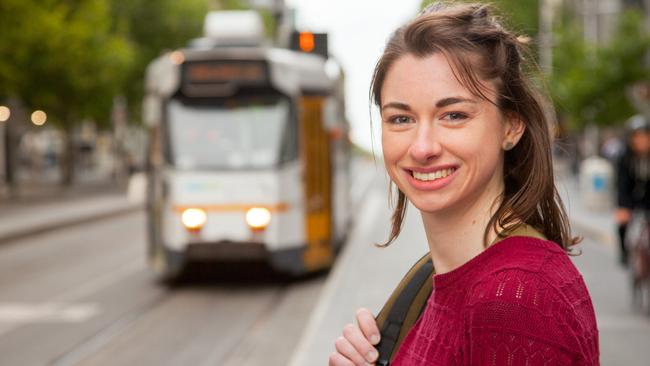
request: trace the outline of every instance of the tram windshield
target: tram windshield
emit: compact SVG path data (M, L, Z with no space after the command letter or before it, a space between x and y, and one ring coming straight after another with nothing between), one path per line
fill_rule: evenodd
M174 99L170 101L168 109L168 118L170 150L172 163L179 169L189 170L204 169L259 169L273 167L297 154L297 151L289 151L291 145L297 145L291 141L296 129L290 125L291 115L288 100L282 96L271 98L254 98L229 100L217 103L187 103Z

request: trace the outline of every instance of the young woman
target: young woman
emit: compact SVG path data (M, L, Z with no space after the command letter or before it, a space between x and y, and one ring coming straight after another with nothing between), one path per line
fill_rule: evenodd
M435 271L432 293L423 312L393 358L391 365L598 365L598 334L593 306L584 281L568 256L569 248L579 240L570 236L569 224L554 185L551 152L550 122L541 97L536 93L524 71L523 42L503 27L485 5L436 3L393 34L375 70L371 91L382 117L382 141L385 166L398 191L389 244L399 235L408 200L420 211ZM377 359L376 344L380 341L376 321L366 309L357 311L357 324L346 326L329 361L332 366L373 364Z

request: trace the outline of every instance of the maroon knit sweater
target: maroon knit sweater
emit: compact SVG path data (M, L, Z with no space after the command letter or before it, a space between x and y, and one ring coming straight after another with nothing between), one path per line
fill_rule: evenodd
M435 366L459 365L474 366L599 365L598 331L592 303L583 279L563 249L555 243L530 237L513 236L496 243L477 256L453 271L433 276L433 291L421 316L405 338L391 366Z

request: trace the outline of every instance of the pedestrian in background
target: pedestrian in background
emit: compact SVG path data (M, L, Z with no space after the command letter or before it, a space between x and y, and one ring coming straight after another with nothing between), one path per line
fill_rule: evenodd
M622 265L627 265L628 259L628 253L626 245L626 233L632 217L632 210L637 209L650 210L650 123L643 115L636 115L629 119L626 124L627 143L626 150L617 163L617 196L618 206L615 212L615 220L618 226L620 253L619 260Z
M435 272L432 292L422 313L393 358L390 365L597 365L599 361L598 334L592 302L582 277L569 258L571 247L579 241L571 236L568 219L554 185L552 162L550 125L543 100L525 74L524 40L507 30L484 4L435 3L392 35L375 69L371 91L382 117L382 143L385 165L392 182L397 188L397 198L388 245L399 235L408 201L416 207L421 215ZM358 323L347 325L335 343L336 351L330 356L329 365L366 365L376 363L380 334L374 318L368 310L360 309L356 315Z

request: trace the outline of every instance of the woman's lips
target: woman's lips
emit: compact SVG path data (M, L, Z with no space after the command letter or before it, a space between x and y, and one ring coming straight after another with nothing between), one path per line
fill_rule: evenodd
M425 169L411 170L405 169L406 174L409 175L407 179L410 185L419 190L428 190L426 191L438 190L446 186L458 175L459 167L449 166L444 167L440 167L433 169Z

